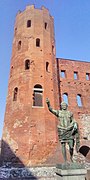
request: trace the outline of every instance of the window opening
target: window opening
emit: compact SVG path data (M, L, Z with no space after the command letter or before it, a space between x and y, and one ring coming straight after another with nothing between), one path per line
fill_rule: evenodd
M37 106L42 107L43 105L43 93L42 86L38 84L39 85L35 85L34 87L33 98L33 106Z
M31 69L30 68L30 60L28 58L25 62L25 70Z
M79 151L82 155L86 157L87 155L90 151L90 147L88 145L84 145L80 147ZM87 136L85 139L87 140Z
M54 54L54 45L52 45L52 51Z
M77 80L78 78L78 72L74 72L74 79Z
M17 32L17 26L15 29L15 36Z
M18 44L18 50L22 49L21 48L21 41L19 41Z
M62 97L63 101L68 105L68 94L66 93L64 93Z
M61 74L60 72L61 78L66 78L66 74L65 70L61 70Z
M14 90L13 101L17 101L18 88L16 87Z
M79 93L77 96L77 103L78 107L82 107L82 102L81 95Z
M36 40L36 47L40 47L40 39L38 37Z
M47 29L47 25L48 25L45 21L45 29Z
M46 62L46 71L49 72L49 62Z
M86 80L90 80L90 73L86 73Z
M28 20L27 23L27 28L31 27L31 20Z
M13 66L11 66L10 75L11 78L12 76Z

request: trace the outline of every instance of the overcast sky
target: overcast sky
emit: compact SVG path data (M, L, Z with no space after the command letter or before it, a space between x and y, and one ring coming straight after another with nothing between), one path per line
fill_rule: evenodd
M90 0L0 0L0 58L0 88L0 137L2 136L2 132L4 117L6 101L7 92L8 88L8 82L10 66L10 62L12 49L12 43L14 31L14 27L15 17L18 11L19 10L23 11L27 5L34 4L36 9L37 8L42 8L40 7L44 5L45 7L49 9L50 13L54 18L55 31L56 47L56 57L62 57L64 58L90 62Z

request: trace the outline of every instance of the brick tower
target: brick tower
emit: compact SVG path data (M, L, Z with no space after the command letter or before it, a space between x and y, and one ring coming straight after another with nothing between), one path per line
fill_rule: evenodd
M59 102L57 98L59 94L58 95L58 90L56 57L55 56L55 47L54 30L54 26L53 17L49 13L47 9L43 7L40 9L35 9L33 5L26 7L25 11L21 12L19 11L16 17L14 32L14 37L13 41L11 62L9 82L8 89L8 94L6 104L5 121L4 119L3 137L2 148L3 160L7 162L10 161L14 163L19 163L18 159L25 165L32 165L41 164L46 161L48 157L52 154L57 144L57 136L56 125L57 125L55 117L51 115L47 108L46 102L46 97L50 98L53 108L59 108Z

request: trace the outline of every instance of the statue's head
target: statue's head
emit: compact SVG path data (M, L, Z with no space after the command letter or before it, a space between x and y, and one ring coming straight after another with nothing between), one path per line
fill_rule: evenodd
M66 110L68 106L64 101L61 103L61 109Z

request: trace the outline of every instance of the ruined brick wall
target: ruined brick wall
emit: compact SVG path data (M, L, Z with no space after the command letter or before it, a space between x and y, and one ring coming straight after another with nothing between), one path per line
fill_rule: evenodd
M80 118L82 125L83 128L82 135L83 138L90 141L90 114L82 114L80 117ZM88 145L88 144L87 143L87 145Z
M21 163L25 165L31 165L40 164L46 161L46 160L52 153L56 146L57 142L57 134L56 125L57 123L55 118L48 110L46 103L46 97L50 97L51 103L54 108L58 108L59 105L58 100L58 91L57 84L58 86L57 77L57 70L55 54L54 24L53 19L46 8L42 7L42 9L35 9L33 5L31 6L27 6L25 11L18 13L16 17L14 32L14 37L13 42L11 63L10 70L10 75L8 89L8 93L6 105L5 119L4 124L3 132L2 153L4 161L10 161L16 163ZM42 100L42 106L34 106L33 101L35 101L35 92L37 96L39 95Z
M68 109L73 112L75 118L78 122L79 124L80 133L82 141L86 138L87 142L85 140L85 142L87 145L90 140L90 102L90 64L89 62L77 61L66 59L61 59L57 59L57 60L59 72L58 78L60 95L60 99L61 101L65 99L63 99L63 94L66 94L68 99ZM80 95L80 99L79 100L77 99L77 95ZM80 100L82 104L80 104Z

